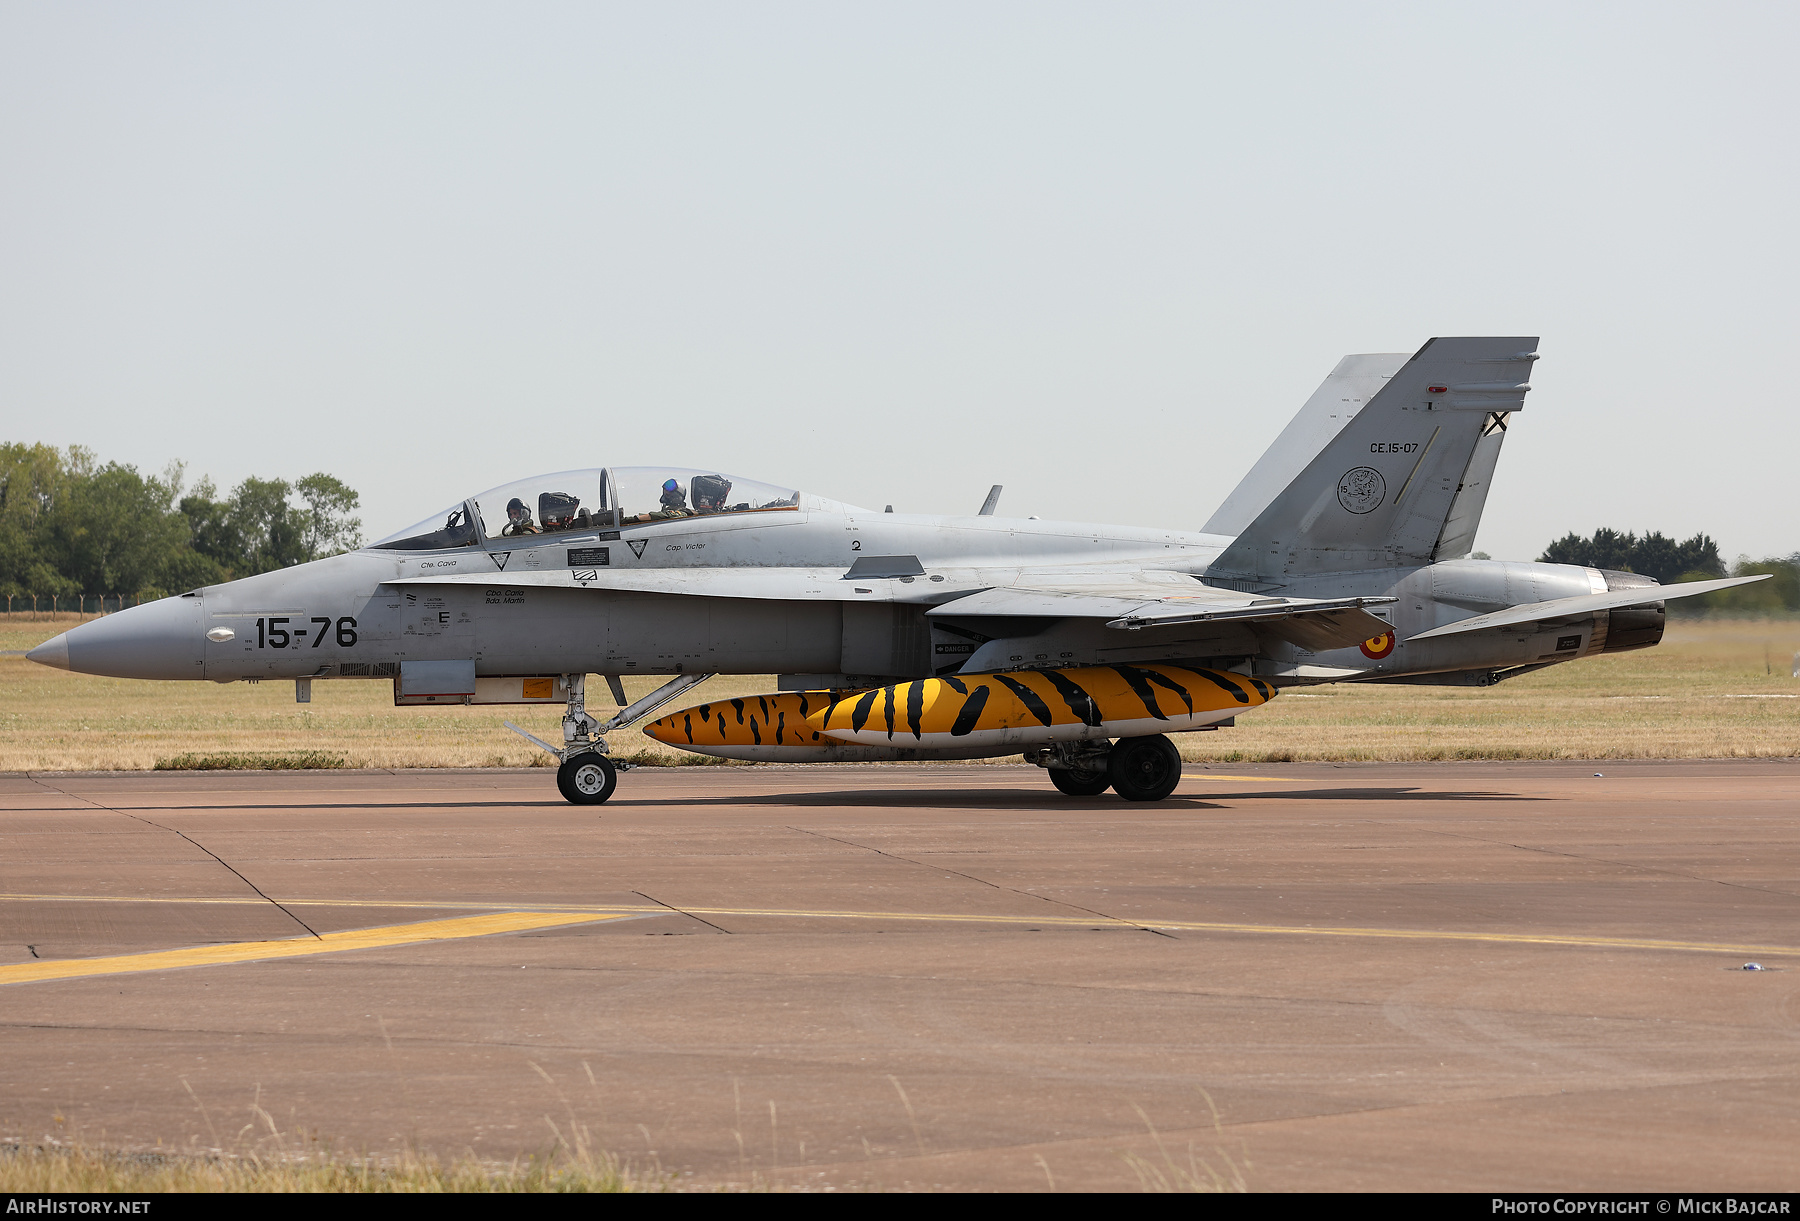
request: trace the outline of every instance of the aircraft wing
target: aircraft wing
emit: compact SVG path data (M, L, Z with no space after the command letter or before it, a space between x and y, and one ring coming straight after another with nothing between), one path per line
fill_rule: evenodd
M1316 599L1265 597L1205 586L1180 573L1148 572L1139 574L1075 574L1027 575L1006 586L986 589L936 606L928 614L935 617L995 616L1100 618L1109 628L1131 631L1153 628L1235 622L1263 630L1315 652L1355 645L1389 631L1391 626L1362 607L1393 602L1391 597Z
M1655 585L1520 605L1501 611L1476 616L1412 636L1409 641L1444 637L1489 629L1516 626L1552 619L1590 614L1597 611L1644 605L1701 594L1767 579L1769 574L1685 583L1667 586Z
M729 598L865 601L873 600L926 601L947 591L977 587L967 580L902 585L898 581L866 579L860 586L840 568L746 567L719 568L599 569L555 569L452 573L394 578L382 583L388 585L463 585L631 591Z
M393 578L385 585L460 585L612 590L751 599L915 602L936 604L929 614L946 617L992 616L1102 619L1111 629L1128 630L1237 621L1314 651L1347 647L1390 631L1390 626L1361 608L1394 601L1386 597L1327 599L1271 598L1206 586L1187 575L1168 571L1022 573L1017 569L952 571L942 580L852 576L836 568L739 567L735 568L559 569L451 573Z
M635 568L556 568L442 572L392 578L386 585L465 585L635 591L726 598L888 601L937 604L956 599L961 607L971 595L992 594L985 605L1010 609L967 610L959 613L1063 617L1073 615L1119 617L1147 604L1165 600L1205 601L1241 607L1255 596L1207 587L1183 573L1164 571L1101 571L1061 570L1033 573L1014 567L937 568L928 576L914 557L862 557L851 569L766 566ZM909 563L882 564L882 559L903 559Z

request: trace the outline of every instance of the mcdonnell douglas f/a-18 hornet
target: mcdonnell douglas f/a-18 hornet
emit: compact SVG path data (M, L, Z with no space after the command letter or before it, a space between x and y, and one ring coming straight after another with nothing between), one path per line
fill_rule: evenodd
M1640 575L1575 566L1468 559L1508 424L1523 407L1536 354L1534 338L1434 338L1414 353L1347 356L1199 533L997 517L998 486L973 517L874 512L808 493L708 470L633 466L564 471L487 490L357 551L156 601L75 628L30 651L31 660L84 673L149 679L294 680L302 702L317 678L389 678L398 704L563 704L561 746L524 734L559 758L558 788L573 803L605 802L627 763L609 758L604 734L640 721L713 674L777 674L775 693L698 704L654 719L643 732L673 747L732 759L795 762L964 759L1023 753L1065 794L1159 801L1178 785L1181 758L1166 733L1223 727L1294 685L1344 681L1484 686L1564 661L1654 646L1664 634L1664 601L1742 583L1731 578L1664 587ZM602 675L621 710L602 723L586 710L586 676ZM674 676L650 695L628 704L622 676Z

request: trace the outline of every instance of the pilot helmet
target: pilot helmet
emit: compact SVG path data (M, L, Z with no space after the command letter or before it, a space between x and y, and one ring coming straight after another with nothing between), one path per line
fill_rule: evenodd
M676 479L670 478L663 483L661 501L666 506L680 505L684 502L685 498L680 485Z
M515 497L508 502L507 509L508 518L520 518L528 515L528 511L521 498Z

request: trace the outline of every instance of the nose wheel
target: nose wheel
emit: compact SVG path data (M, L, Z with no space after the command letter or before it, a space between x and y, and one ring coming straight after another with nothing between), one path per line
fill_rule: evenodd
M617 782L617 769L608 757L593 751L584 751L562 763L557 772L557 785L564 798L574 804L599 804L608 800L615 790Z

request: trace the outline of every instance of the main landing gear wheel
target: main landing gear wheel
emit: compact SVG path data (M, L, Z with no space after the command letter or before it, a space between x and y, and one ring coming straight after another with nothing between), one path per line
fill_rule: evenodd
M1113 747L1108 758L1108 777L1111 785L1120 797L1134 801L1157 801L1168 797L1176 787L1181 777L1181 760L1177 747L1164 735L1121 739Z
M558 788L567 800L576 804L599 804L608 800L616 788L617 776L615 767L607 757L588 750L560 764L557 775Z
M1090 797L1099 795L1113 784L1106 771L1090 772L1059 768L1049 768L1048 773L1051 781L1056 788L1066 794L1079 797Z

